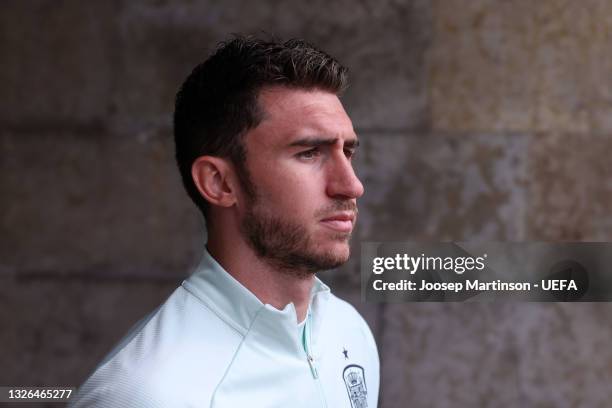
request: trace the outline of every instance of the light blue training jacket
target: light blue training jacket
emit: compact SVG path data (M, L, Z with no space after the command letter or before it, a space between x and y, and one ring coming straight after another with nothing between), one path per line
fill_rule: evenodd
M134 327L103 361L71 400L71 407L202 407L225 408L254 407L327 408L377 408L379 384L379 359L374 339L366 323L353 307L332 294L327 286L317 279L313 287L309 309L303 331L298 325L293 303L280 310L262 302L221 267L206 251L203 259L194 273L157 309Z

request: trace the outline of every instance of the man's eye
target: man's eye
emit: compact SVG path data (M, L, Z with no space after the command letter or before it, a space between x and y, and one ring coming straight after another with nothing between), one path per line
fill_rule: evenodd
M319 156L320 152L317 148L313 148L299 153L297 155L299 158L308 160L313 159Z
M356 153L355 149L344 149L344 153L347 158L352 158Z

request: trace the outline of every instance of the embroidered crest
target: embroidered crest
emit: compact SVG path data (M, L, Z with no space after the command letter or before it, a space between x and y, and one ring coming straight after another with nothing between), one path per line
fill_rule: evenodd
M358 365L351 364L351 365L346 366L343 372L343 378L346 385L352 408L367 408L367 389L365 380L364 369Z

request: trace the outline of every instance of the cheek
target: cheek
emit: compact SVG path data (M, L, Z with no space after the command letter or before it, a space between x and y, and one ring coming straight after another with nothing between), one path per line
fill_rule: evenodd
M312 214L325 200L325 187L323 173L316 166L297 162L292 158L286 160L270 158L269 159L253 165L251 169L252 180L256 187L261 200L266 202L275 207L292 210L298 213Z
M311 217L321 205L319 192L314 187L312 181L305 178L286 173L271 180L266 180L266 182L259 191L262 203L267 203L270 209L274 211L282 211L283 214L287 214L296 218L302 218Z

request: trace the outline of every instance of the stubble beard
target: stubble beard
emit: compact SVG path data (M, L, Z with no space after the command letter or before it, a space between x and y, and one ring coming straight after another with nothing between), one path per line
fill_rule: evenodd
M298 278L305 279L320 271L336 268L348 261L348 253L340 254L330 249L318 248L312 237L304 226L297 223L266 212L260 205L256 193L250 198L250 203L241 223L241 230L246 240L259 258L281 272ZM356 212L355 203L339 201L323 211L317 212L328 214L333 211L337 211L350 209ZM350 233L337 233L326 238L333 241L344 242L347 246L350 238Z

